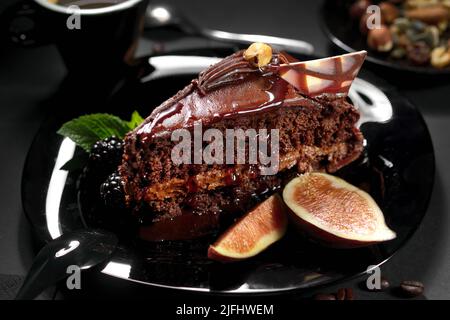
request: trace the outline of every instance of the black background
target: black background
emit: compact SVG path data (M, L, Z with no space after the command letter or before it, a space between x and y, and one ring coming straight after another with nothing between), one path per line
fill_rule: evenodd
M33 259L34 251L30 229L22 211L20 197L20 185L21 173L27 150L40 124L49 112L46 102L57 90L66 73L65 68L55 47L51 45L33 48L16 48L4 39L0 39L0 152L1 156L0 179L0 275L25 275ZM402 81L400 91L417 106L424 116L430 131L435 149L437 171L434 189L428 213L418 231L407 245L383 267L383 275L390 279L393 284L405 279L422 280L426 286L425 297L429 299L450 299L450 242L448 210L448 196L450 189L450 79L441 79L430 86L430 81L399 76ZM320 1L290 1L286 0L260 1L165 0L160 2L170 4L199 26L244 33L256 33L302 39L312 43L318 55L329 55L333 47L321 30L319 14ZM343 285L355 288L358 297L371 299L394 298L392 294L381 294L367 293L357 288L358 279ZM178 39L168 44L167 48L178 48L203 41L196 39ZM143 39L139 51L147 54L153 43L148 39ZM107 289L122 289L122 282L104 283ZM0 12L15 0L1 0ZM123 296L130 294L131 288L121 292ZM380 76L386 78L386 74L378 70ZM376 72L376 67L364 65ZM334 288L324 290L332 292ZM41 298L50 297L44 294Z

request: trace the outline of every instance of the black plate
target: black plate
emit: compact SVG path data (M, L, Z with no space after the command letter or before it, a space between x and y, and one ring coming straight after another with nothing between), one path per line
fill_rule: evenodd
M374 51L369 48L366 43L366 37L362 35L359 31L358 23L351 19L348 14L349 10L350 1L325 0L321 12L322 25L326 34L333 43L345 51L352 52L362 50L368 50L367 60L378 65L392 69L416 74L431 75L450 75L450 67L439 69L429 66L417 66L411 65L407 60L396 60L380 53Z
M122 240L119 249L103 272L113 276L154 286L209 292L232 293L277 292L298 289L309 289L362 274L371 266L384 263L407 241L419 225L426 211L432 188L434 176L434 156L430 137L422 117L414 107L387 84L363 71L352 88L352 99L359 105L365 122L361 127L367 142L364 157L338 173L349 181L370 191L385 213L387 223L398 235L395 240L361 249L343 250L327 249L310 243L300 238L290 229L284 239L259 256L244 262L224 265L206 260L206 249L212 239L204 239L153 244L130 240ZM199 70L212 62L210 58L197 56L189 58L167 56L151 60L157 67L153 72L137 81L129 81L105 100L104 93L95 96L96 90L87 91L93 94L79 94L80 90L88 90L92 85L86 85L80 89L81 83L75 88L74 82L69 82L64 93L60 93L53 103L57 107L53 115L41 127L30 149L24 170L22 189L24 210L41 240L47 241L66 231L84 227L84 217L92 208L80 209L78 184L80 172L76 171L68 173L59 169L74 154L81 154L80 150L75 150L72 142L57 135L56 131L63 122L79 114L106 111L126 116L136 109L147 115L153 107L169 97L189 82ZM157 66L171 66L165 71Z

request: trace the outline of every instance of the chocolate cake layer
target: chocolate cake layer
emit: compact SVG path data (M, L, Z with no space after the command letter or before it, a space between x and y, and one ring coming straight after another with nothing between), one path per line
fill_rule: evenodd
M198 226L199 231L179 233L181 238L206 233L219 226L221 219L241 214L255 205L257 200L273 192L283 184L283 176L315 170L333 172L354 160L361 154L363 137L355 125L360 116L355 108L342 97L331 95L323 95L312 98L303 95L269 68L265 71L254 67L242 58L242 52L238 52L201 73L199 79L193 81L184 89L154 110L142 125L126 136L123 161L120 172L125 182L127 204L154 223L147 231L145 239L165 238L156 232L158 224L170 229L166 219L179 220L181 225L194 220L192 228ZM183 128L193 132L195 124L200 122L204 130L214 128L224 132L228 129L279 130L279 166L277 175L261 175L261 164L173 164L171 153L176 143L171 141L171 134L174 130ZM272 67L289 59L281 54L275 54L272 61ZM184 215L209 217L200 219L190 218L178 218Z

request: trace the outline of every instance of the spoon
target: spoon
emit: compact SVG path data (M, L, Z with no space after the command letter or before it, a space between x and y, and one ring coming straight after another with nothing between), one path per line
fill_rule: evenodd
M69 266L75 266L83 270L88 269L105 261L110 258L116 247L118 240L115 235L107 231L87 229L66 233L46 244L40 251L36 257L23 284L16 297L16 300L29 300L34 298L45 289L70 275Z
M195 25L176 10L168 5L149 5L146 10L145 26L150 28L172 26L179 28L180 30L189 35L202 37L218 41L225 42L236 43L246 45L256 42L262 42L270 44L279 50L285 50L294 53L305 55L310 55L314 53L314 48L310 43L300 40L290 39L272 36L248 34L241 34L209 29L202 29Z

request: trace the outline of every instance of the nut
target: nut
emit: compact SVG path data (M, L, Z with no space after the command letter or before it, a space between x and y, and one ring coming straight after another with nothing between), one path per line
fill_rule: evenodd
M336 300L354 300L354 296L353 291L351 288L339 288L336 294Z
M390 56L395 59L402 59L406 56L406 52L405 48L401 47L398 47L391 51L391 53Z
M435 26L428 26L423 32L419 33L413 33L409 35L409 38L413 43L422 41L426 43L430 48L434 48L435 47L439 44L439 31L437 27Z
M406 7L409 8L418 8L427 7L433 5L435 5L439 0L406 0Z
M441 2L443 6L447 8L448 9L450 9L450 0L442 0Z
M371 14L365 14L363 15L362 15L360 20L359 27L360 33L364 35L368 35L367 34L369 30L367 25L367 21L370 15Z
M367 41L368 46L372 49L381 52L387 52L391 50L393 46L393 39L390 30L385 26L381 26L380 28L369 30Z
M366 12L367 8L371 5L371 1L369 0L357 0L356 2L351 5L349 12L351 18L356 19L360 19Z
M391 34L394 38L395 41L395 37L401 35L402 33L400 29L394 24L390 26L389 25L389 29L391 33Z
M411 21L410 23L409 19L401 17L402 18L397 18L394 22L394 26L396 26L400 33L401 32L405 32L411 25Z
M440 33L438 27L434 26L429 26L426 30L426 32L428 36L429 45L432 47L434 47L438 46L440 38L439 37Z
M441 33L445 32L448 26L448 21L445 20L440 22L437 25L437 26L440 32Z
M264 43L252 43L244 53L243 55L244 59L257 66L261 68L267 65L271 62L272 58L272 48L268 45Z
M433 67L440 68L444 68L450 65L450 50L443 46L436 48L432 50L431 55L431 63Z
M423 283L416 281L408 281L404 280L406 281L402 281L399 288L401 293L406 297L415 297L423 294L425 289Z
M382 17L384 22L389 25L393 23L395 19L399 17L399 11L396 6L390 3L386 2L381 2L379 5Z
M406 34L403 34L399 36L396 43L399 47L406 48L410 45L411 45L411 41L410 40Z
M440 5L433 5L435 6L421 7L414 9L407 10L405 14L407 18L419 20L426 23L435 25L448 20L449 14L447 10L444 6Z
M361 34L366 35L368 34L369 29L375 28L379 28L378 25L383 25L385 24L383 15L380 14L378 20L377 17L372 13L366 13L361 17L359 27ZM373 27L371 26L369 25L373 25Z
M407 31L416 32L423 32L425 30L426 26L426 24L418 20L413 20L411 24L411 28Z
M336 300L336 296L333 294L329 294L319 293L314 296L314 300L325 300L323 301L331 300L329 301L333 300Z
M408 59L412 64L417 65L424 65L428 64L430 60L431 52L430 47L424 42L422 41L411 44L407 49L407 55Z

